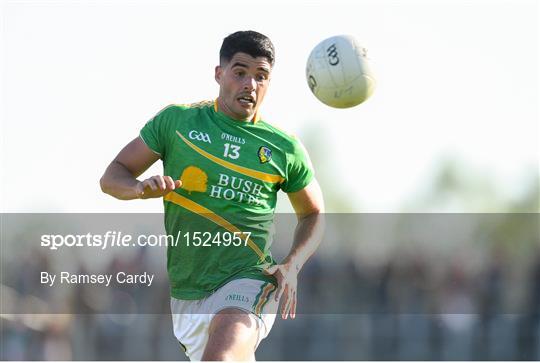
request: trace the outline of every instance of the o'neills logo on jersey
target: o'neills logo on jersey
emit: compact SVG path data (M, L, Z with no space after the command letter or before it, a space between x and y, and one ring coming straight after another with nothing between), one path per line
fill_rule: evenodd
M191 130L188 135L189 138L193 140L196 140L204 142L211 143L211 141L210 137L207 133L196 131L198 130Z
M263 201L260 199L263 197L262 192L263 185L238 177L219 173L218 185L212 185L210 189L210 196L214 198L229 200L246 203L252 205L260 205Z
M222 132L221 137L224 140L240 144L244 144L246 143L245 139L240 137L228 134L229 133Z

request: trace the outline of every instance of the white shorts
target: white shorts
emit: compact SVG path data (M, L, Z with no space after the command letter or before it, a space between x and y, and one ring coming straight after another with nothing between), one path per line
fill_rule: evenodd
M215 291L212 295L200 300L181 300L171 297L171 307L174 335L181 344L190 360L195 361L201 360L208 338L208 331L211 320L218 312L226 308L237 308L249 312L258 329L258 339L256 347L269 333L274 323L279 303L274 300L274 294L276 289L274 285L264 281L244 278L231 281Z

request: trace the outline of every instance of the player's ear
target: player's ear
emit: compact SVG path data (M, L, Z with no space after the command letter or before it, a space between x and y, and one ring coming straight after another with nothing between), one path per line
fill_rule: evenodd
M218 84L220 84L223 70L220 65L219 65L215 67L215 79Z

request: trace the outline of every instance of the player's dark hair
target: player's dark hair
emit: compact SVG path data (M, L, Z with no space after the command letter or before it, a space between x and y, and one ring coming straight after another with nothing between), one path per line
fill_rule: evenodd
M268 59L269 62L273 67L275 58L275 52L274 47L269 38L262 34L254 31L238 31L226 37L223 41L220 51L220 63L225 63L231 60L236 53L241 52L245 53L255 58L258 57L264 57Z

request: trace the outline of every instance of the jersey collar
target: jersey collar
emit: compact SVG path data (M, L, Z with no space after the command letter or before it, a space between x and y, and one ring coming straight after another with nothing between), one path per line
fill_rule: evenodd
M257 111L253 117L251 121L254 123L258 122L260 120L260 116L258 110ZM218 110L218 104L217 97L214 101L214 110L217 114Z

